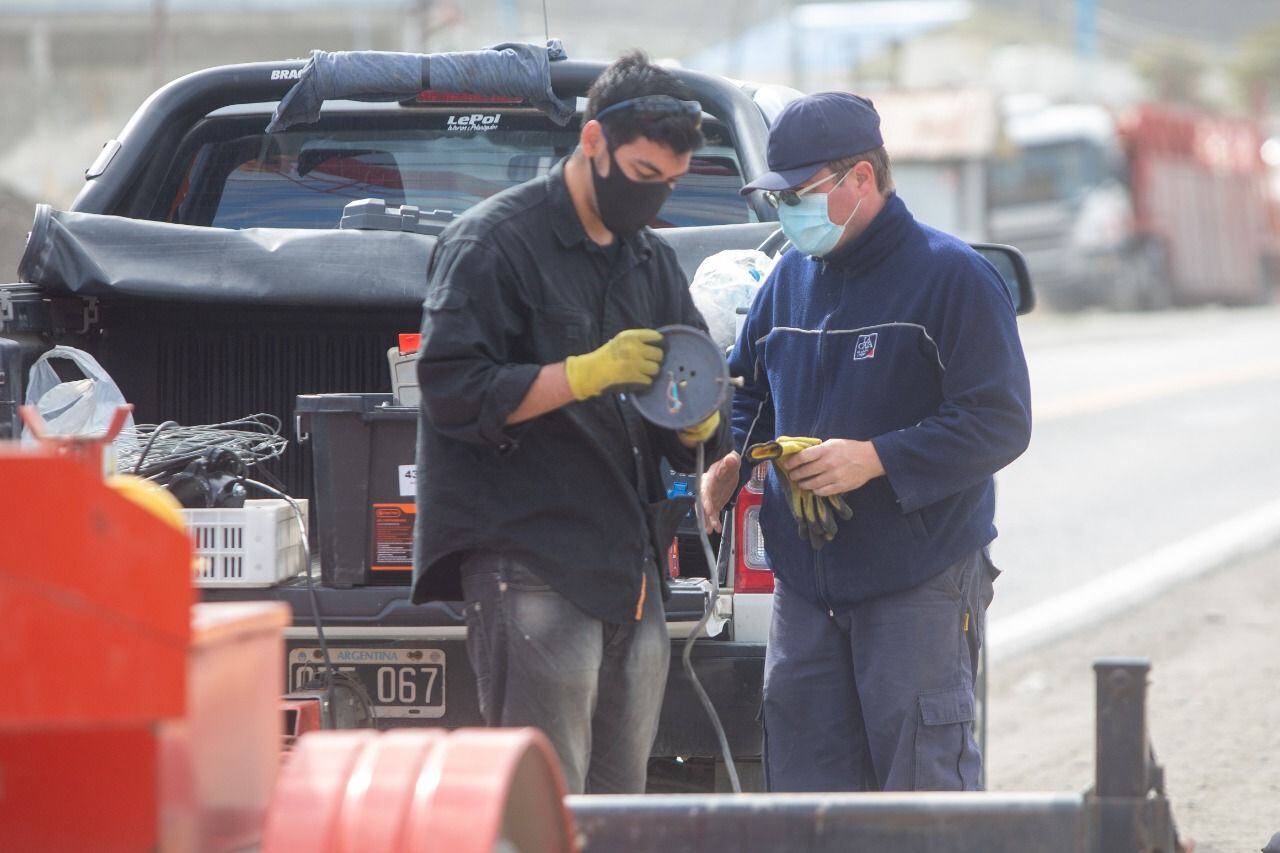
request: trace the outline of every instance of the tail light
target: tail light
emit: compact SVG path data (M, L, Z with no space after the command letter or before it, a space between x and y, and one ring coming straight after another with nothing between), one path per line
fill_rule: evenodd
M667 553L667 560L668 574L671 579L675 579L680 577L680 559L679 555L678 538L673 538Z
M762 465L756 468L751 479L744 486L739 494L734 513L736 553L734 589L735 594L750 593L772 593L774 589L774 577L765 556L763 535L759 523L759 517L763 495L763 473L766 467Z
M436 90L424 90L416 96L401 103L404 105L470 104L501 105L520 105L524 103L523 98L504 96L440 91Z

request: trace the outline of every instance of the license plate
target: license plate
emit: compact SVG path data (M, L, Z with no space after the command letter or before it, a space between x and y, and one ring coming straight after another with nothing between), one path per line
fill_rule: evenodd
M445 652L437 649L330 647L330 658L335 670L350 673L362 683L373 703L375 716L381 718L436 718L444 716L446 709ZM293 648L288 654L288 675L290 690L300 690L309 682L323 674L323 654L318 648Z

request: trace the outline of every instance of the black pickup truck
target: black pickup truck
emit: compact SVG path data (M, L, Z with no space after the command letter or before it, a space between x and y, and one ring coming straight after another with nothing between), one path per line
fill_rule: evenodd
M212 424L263 411L293 424L298 395L391 391L386 354L399 333L416 331L432 234L339 231L344 206L367 197L432 212L444 222L495 192L543 173L575 147L581 115L562 127L536 108L479 93L426 93L397 103L329 101L316 122L268 135L264 126L304 65L299 60L218 67L182 77L154 93L86 171L86 185L65 215L133 220L147 230L152 275L99 276L90 283L43 279L0 286L0 438L13 431L25 371L43 350L65 343L92 352L135 405L138 423ZM362 685L376 726L426 725L459 726L480 724L460 605L444 602L411 606L406 578L394 573L371 583L318 582L314 598L333 659ZM797 92L678 70L704 107L706 144L654 223L675 250L689 278L705 257L723 249L781 248L775 213L762 199L737 195L747 178L764 171L768 122ZM695 668L717 708L747 788L759 782L760 733L757 716L772 583L755 580L735 596L737 576L763 569L758 531L730 524L747 546L724 548L718 610L693 655ZM673 661L650 773L654 790L699 790L724 784L716 738L677 659ZM266 257L308 234L320 257L360 251L372 263L343 282L340 267L232 269L205 276L208 287L165 286L164 265L200 264L192 229L254 229ZM294 606L283 692L305 687L315 674L316 612L305 578L264 589L205 589L206 600L278 598ZM709 571L690 525L679 537L679 572L667 610L675 658L710 598ZM275 474L292 496L314 496L312 447L298 442L276 464ZM563 60L551 64L551 85L561 98L583 97L604 63ZM989 256L1008 273L1011 290L1030 308L1029 286L1016 254L992 246ZM689 489L688 479L675 478L672 490ZM394 270L421 271L397 282Z

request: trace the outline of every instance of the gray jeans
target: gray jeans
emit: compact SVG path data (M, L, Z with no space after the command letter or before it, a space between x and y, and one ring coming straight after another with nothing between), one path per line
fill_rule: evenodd
M482 714L491 726L534 726L545 732L558 752L569 794L643 793L648 759L656 733L670 656L665 616L653 566L641 620L618 626L590 616L539 579L529 568L506 554L481 552L471 555L461 567L468 630L467 649L476 677ZM583 572L584 582L590 583L589 570Z
M985 631L985 612L992 599L995 570L984 551L976 552L916 587L835 610L834 619L822 608L795 595L780 580L775 590L773 616L765 663L763 711L766 781L772 791L978 790L982 760L974 735L976 670Z

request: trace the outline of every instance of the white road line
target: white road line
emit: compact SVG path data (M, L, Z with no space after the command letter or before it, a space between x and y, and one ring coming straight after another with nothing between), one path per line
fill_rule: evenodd
M1154 596L1159 592L1280 541L1280 499L1156 551L1069 592L991 622L987 633L988 655L993 660L1011 657L1090 625L1104 620Z
M1146 383L1110 388L1100 392L1075 395L1043 403L1033 403L1033 415L1035 422L1040 423L1067 417L1084 415L1230 384L1237 384L1280 376L1280 362L1257 362L1227 369L1186 374Z

